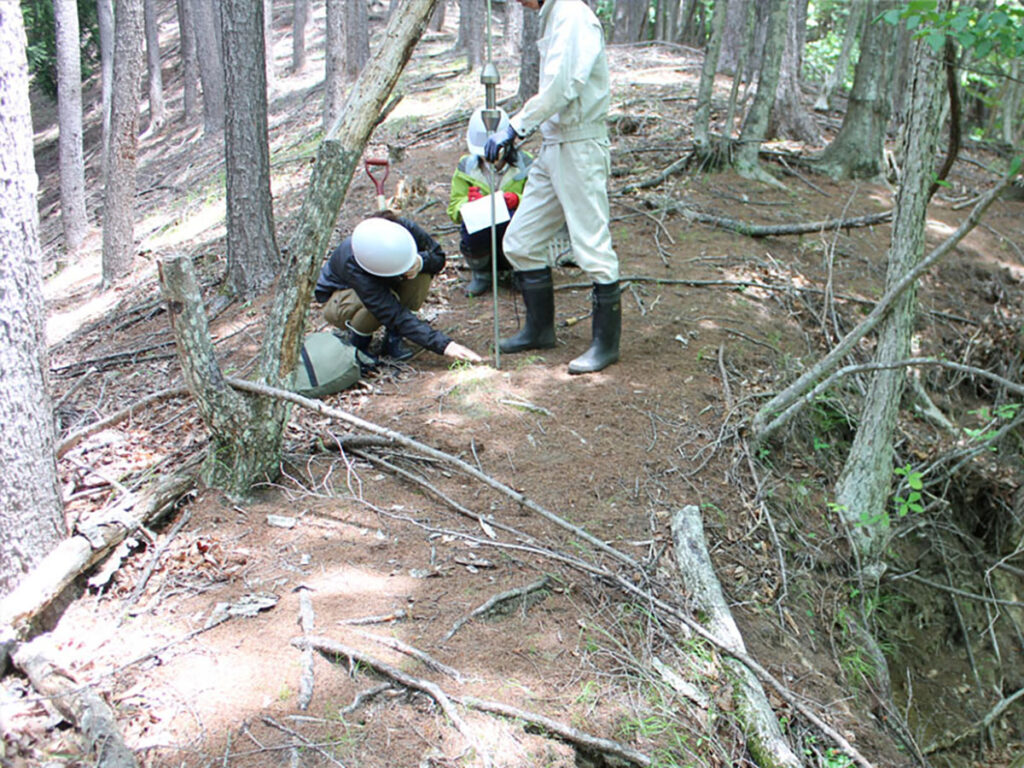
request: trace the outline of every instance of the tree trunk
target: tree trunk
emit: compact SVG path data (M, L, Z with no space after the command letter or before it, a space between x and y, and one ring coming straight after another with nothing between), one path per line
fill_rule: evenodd
M145 40L146 46L150 122L146 132L151 133L161 129L166 119L166 115L162 79L161 60L159 46L160 35L159 22L159 11L156 0L145 0L144 7Z
M225 81L219 12L219 0L190 0L192 5L193 27L195 33L197 56L203 95L204 133L207 137L217 136L223 131L225 118Z
M670 42L674 41L676 34L676 21L679 11L679 0L658 0L656 11L654 33L654 39L659 41Z
M715 0L715 10L717 14L721 5L725 10L725 26L720 53L718 59L718 71L741 78L746 74L738 68L741 53L749 44L748 40L752 31L746 23L750 8L755 0Z
M709 555L699 508L691 505L676 512L672 520L671 527L677 564L683 586L682 593L691 596L698 614L703 617L701 623L730 651L747 654L743 638L732 616ZM721 661L728 671L726 677L732 684L737 719L747 740L747 748L760 768L799 768L803 765L786 740L759 680L750 669L736 658L725 655Z
M758 165L758 155L761 143L765 140L771 110L775 97L782 54L785 43L788 2L784 0L770 0L769 14L765 45L759 74L757 91L753 103L745 118L736 159L736 168L741 175L770 183L778 184Z
M20 7L0 9L0 57L4 62L0 75L0 179L0 253L4 253L0 275L0 422L3 426L0 442L0 579L0 595L5 595L67 534L56 475L53 420L47 378L48 365L44 330L45 310L42 293L41 254L38 237L37 180L33 158L33 131L30 112L26 40Z
M822 144L822 134L812 115L804 106L800 84L800 75L806 30L808 0L789 3L786 37L780 68L779 80L766 136L801 141L808 144L818 145Z
M851 450L836 486L836 507L846 523L864 568L871 568L882 554L886 538L887 505L892 477L892 440L906 373L902 368L877 371L872 377ZM886 280L888 290L921 261L924 250L926 213L938 144L943 93L941 76L942 62L923 41L917 40L915 46L908 119L902 137L904 174L896 201ZM916 311L916 292L912 286L898 298L879 327L875 363L887 364L907 357Z
M343 104L345 91L345 42L344 29L346 0L326 0L325 39L325 76L324 99L322 111L322 125L324 132L337 120Z
M415 45L423 33L438 0L407 0L400 13L394 15L383 35L383 39L353 87L338 120L331 126L320 146L296 229L289 243L286 262L276 289L259 356L257 377L275 387L288 380L297 358L312 293L341 205L369 137ZM186 383L196 398L201 416L211 433L211 450L203 470L203 479L235 496L246 495L254 482L278 474L283 431L289 408L278 400L262 395L242 395L228 388L216 361L202 304L189 261L177 255L161 262L161 286L167 301Z
M855 2L850 5L844 35L843 43L835 65L826 77L826 81L816 100L814 108L821 111L827 111L832 109L832 100L836 91L845 81L853 45L861 34L865 19L872 21L877 17L864 13L870 2Z
M82 109L80 33L77 0L54 0L54 14L57 60L61 218L66 250L70 254L76 254L84 239L88 226L85 192Z
M521 105L538 92L540 79L540 56L537 44L539 32L539 18L536 12L523 13L522 35L519 79L518 100Z
M309 0L293 0L293 40L292 63L292 73L298 73L304 69L306 62L306 31L309 15Z
M176 0L181 49L183 90L183 110L186 123L190 123L197 118L198 94L198 64L197 60L195 32L193 24L192 5L195 0Z
M249 299L265 291L276 276L280 263L280 257L275 238L270 178L265 70L264 33L262 2L253 5L252 0L221 0L221 15L226 97L225 140L227 259L229 284L238 297Z
M505 57L514 59L519 57L522 53L521 47L522 43L524 19L525 15L523 6L516 2L505 4L503 31L503 52Z
M467 59L467 71L472 71L482 67L485 53L484 49L486 5L485 0L460 0L459 38L457 44L457 50L465 50Z
M135 205L139 91L143 69L143 0L119 0L115 24L115 54L109 154L105 179L102 264L103 283L108 285L128 274L133 266L135 251L133 218Z
M429 24L429 29L435 32L441 32L444 27L446 14L447 0L440 0Z
M111 111L112 103L114 68L115 28L113 5L113 0L97 0L97 21L100 44L101 72L101 84L103 124L102 139L102 175L106 177L109 156Z
M615 4L614 20L612 32L612 41L620 43L635 43L647 38L647 15L649 7L649 0L618 0Z
M276 91L277 81L275 70L274 36L273 31L273 0L262 0L263 14L263 35L265 55L265 78L268 97Z
M369 26L368 10L365 2L361 0L344 0L344 29L345 51L344 70L346 75L350 77L358 76L366 65L370 57Z
M720 0L716 5L712 19L712 28L711 37L706 50L702 69L693 121L693 141L698 149L707 148L714 81L720 53L726 13L724 0Z
M891 51L894 33L892 26L884 22L867 24L861 44L861 53L857 64L854 82L840 131L815 162L816 168L834 178L875 178L885 169L884 146L889 119L890 99L888 92L892 69ZM875 19L881 12L886 0L874 0L868 5L867 19Z

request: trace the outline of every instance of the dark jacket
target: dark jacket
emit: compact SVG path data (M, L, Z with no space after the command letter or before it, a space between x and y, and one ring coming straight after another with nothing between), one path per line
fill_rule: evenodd
M350 236L338 246L324 263L314 291L316 300L324 304L336 290L353 289L366 309L387 329L426 349L442 354L451 340L447 335L434 329L408 309L402 306L393 292L400 284L402 277L381 277L370 274L359 265L353 255ZM412 234L423 263L422 273L437 275L445 266L446 258L441 246L422 228L407 218L398 218L397 222Z

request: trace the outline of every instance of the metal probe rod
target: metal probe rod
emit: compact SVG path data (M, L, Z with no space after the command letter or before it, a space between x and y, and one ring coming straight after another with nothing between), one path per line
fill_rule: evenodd
M486 27L487 61L481 72L481 82L485 88L485 108L480 115L489 134L493 134L497 129L500 121L500 112L497 107L496 90L501 77L493 61L491 15L491 0L486 1ZM491 267L493 319L494 364L497 369L501 368L500 354L497 271L496 196L498 192L496 188L496 176L494 164L487 164L487 173L491 196Z

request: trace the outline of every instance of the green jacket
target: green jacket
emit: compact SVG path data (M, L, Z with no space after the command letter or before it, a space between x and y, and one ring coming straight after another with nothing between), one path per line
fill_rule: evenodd
M452 178L449 204L446 212L454 223L461 223L460 209L468 200L468 189L473 186L479 187L482 194L487 196L491 191L488 181L488 173L483 166L483 159L474 155L468 154L461 157ZM513 192L522 197L529 169L533 159L530 154L520 149L516 154L516 161L505 168L498 186L502 192Z

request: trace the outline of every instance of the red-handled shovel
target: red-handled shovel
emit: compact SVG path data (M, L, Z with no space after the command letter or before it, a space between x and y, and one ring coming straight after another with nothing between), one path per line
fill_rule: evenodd
M386 159L374 159L372 158L365 161L365 169L367 174L373 182L375 186L377 194L376 198L377 202L378 210L383 211L387 209L384 192L384 183L389 174L389 161ZM379 175L375 175L375 168ZM383 167L383 172L378 171Z

